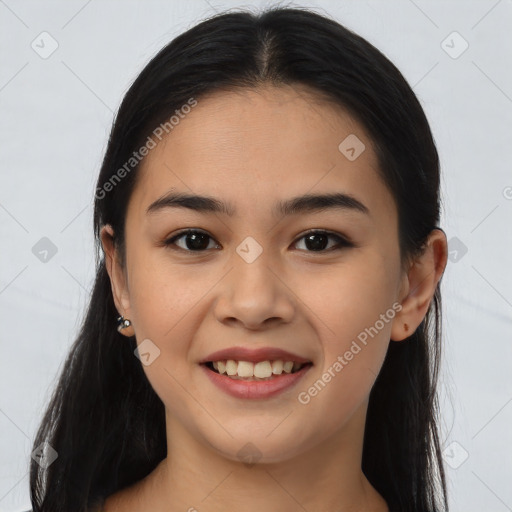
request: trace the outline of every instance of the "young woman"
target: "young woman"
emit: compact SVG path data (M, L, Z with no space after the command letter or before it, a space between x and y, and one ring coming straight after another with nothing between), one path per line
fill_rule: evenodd
M447 510L446 489L438 436L436 384L440 352L440 281L447 261L446 236L440 227L439 162L431 131L419 102L397 68L367 41L330 19L307 10L275 8L262 13L230 12L208 19L176 38L153 58L127 92L114 123L96 189L94 224L98 253L96 281L85 321L67 361L34 443L45 455L32 462L30 480L34 512L228 511L353 511L434 512Z

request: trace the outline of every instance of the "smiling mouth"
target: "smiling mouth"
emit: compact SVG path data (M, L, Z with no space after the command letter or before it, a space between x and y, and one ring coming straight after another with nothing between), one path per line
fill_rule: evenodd
M255 363L245 361L226 360L222 361L210 361L202 364L211 371L234 380L259 381L271 380L284 375L296 373L306 367L312 366L312 362L303 363L279 360L271 361L262 361Z

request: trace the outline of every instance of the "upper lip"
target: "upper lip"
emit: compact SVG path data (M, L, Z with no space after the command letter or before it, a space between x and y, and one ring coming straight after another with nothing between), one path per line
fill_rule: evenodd
M251 348L238 346L239 347L232 347L213 352L199 362L200 364L210 362L226 360L232 360L253 362L257 362L269 360L271 361L275 360L292 361L302 363L309 363L311 361L296 354L274 347Z

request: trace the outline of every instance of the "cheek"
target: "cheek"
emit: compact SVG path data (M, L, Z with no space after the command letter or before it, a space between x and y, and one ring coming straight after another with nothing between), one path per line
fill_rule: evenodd
M189 364L190 356L190 345L193 335L200 327L200 314L204 314L201 300L206 292L214 283L209 283L208 278L200 283L195 279L193 270L186 271L153 261L146 257L143 264L138 264L134 257L131 278L130 302L138 344L150 340L153 345L149 345L156 355L149 364L143 365L143 369L153 389L165 405L179 415L185 417L192 412L193 405L190 400L189 392L196 393L190 386Z
M316 316L316 323L321 330L322 336L318 337L326 342L326 347L336 347L341 350L367 328L371 328L378 321L379 338L386 339L392 327L388 317L396 312L392 308L395 298L400 266L391 258L386 258L376 250L357 255L336 267L330 266L310 273L307 280L297 281L296 290L300 288L299 296L302 300ZM385 316L383 325L381 314Z
M367 398L384 360L389 343L392 322L396 314L395 292L398 266L387 262L376 252L369 254L352 265L340 268L338 272L331 271L322 278L309 280L305 302L317 317L316 324L319 338L322 342L323 360L313 379L300 388L299 403L312 408L316 414L331 418L330 426L342 424Z
M203 272L199 282L194 265L171 265L166 257L165 249L145 249L141 247L133 250L129 271L130 305L137 337L148 337L160 343L165 341L166 347L177 347L173 340L180 339L179 332L183 321L195 307L205 293L213 284L213 280Z

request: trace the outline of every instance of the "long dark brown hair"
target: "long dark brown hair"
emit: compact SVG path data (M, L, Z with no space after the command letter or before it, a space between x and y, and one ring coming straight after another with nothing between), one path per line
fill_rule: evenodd
M86 512L108 496L148 475L167 454L164 406L148 382L139 360L134 356L135 338L125 339L116 331L116 312L99 236L102 225L112 225L117 246L124 252L124 227L127 205L136 182L138 165L133 165L113 187L105 187L158 126L190 100L221 89L255 87L263 83L306 85L349 111L365 127L376 149L380 174L394 197L398 211L401 258L405 259L420 252L430 232L438 225L440 212L438 155L426 117L413 91L396 67L370 43L330 18L301 8L272 8L258 14L246 11L231 11L207 19L169 42L145 67L125 95L114 122L98 180L94 214L96 242L96 278L84 322L66 360L34 441L34 448L47 442L59 455L46 469L32 460L29 479L33 512ZM438 408L436 386L440 356L441 299L439 285L421 326L404 342L391 342L381 371L371 391L366 424L362 462L363 471L394 512L438 512L448 510L446 488L438 434Z

